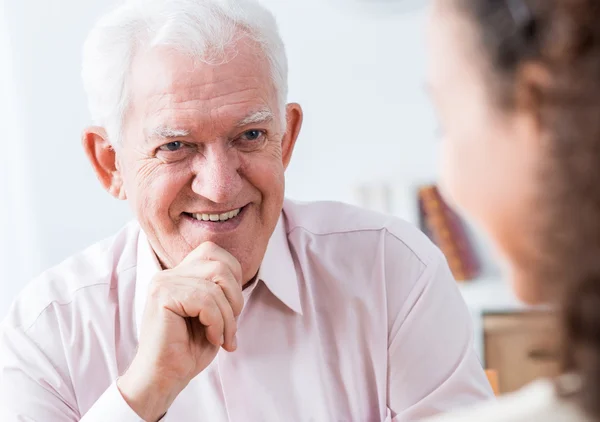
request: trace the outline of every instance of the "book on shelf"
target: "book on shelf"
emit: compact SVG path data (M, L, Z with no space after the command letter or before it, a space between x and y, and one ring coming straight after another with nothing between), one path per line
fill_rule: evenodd
M441 250L445 256L455 279L459 281L466 281L476 278L480 272L480 264L469 238L464 223L454 210L446 203L435 185L428 185L420 188L418 192L419 221L421 229Z

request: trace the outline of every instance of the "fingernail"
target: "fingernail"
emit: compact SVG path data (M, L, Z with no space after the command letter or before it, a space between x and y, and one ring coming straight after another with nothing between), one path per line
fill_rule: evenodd
M237 347L237 338L235 335L232 342L232 346L235 350Z
M224 343L224 336L222 335L220 339L220 345L223 345Z

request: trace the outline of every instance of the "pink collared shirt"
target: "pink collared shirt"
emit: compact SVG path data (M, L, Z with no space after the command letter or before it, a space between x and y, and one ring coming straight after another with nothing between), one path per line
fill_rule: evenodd
M299 204L287 201L260 270L258 282L244 291L246 303L239 320L238 350L232 354L222 350L212 364L179 395L163 420L170 422L271 421L325 422L412 421L487 399L493 395L474 350L471 319L442 255L415 227L396 219L336 203ZM136 353L137 335L149 283L160 267L139 225L134 221L112 238L99 243L46 272L30 284L17 299L2 326L0 341L0 420L4 422L110 422L136 422L141 420L124 402L114 382L127 368Z

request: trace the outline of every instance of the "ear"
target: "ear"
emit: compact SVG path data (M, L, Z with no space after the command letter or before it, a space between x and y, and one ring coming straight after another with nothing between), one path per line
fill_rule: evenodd
M303 118L303 112L301 106L296 103L287 104L286 112L287 129L282 142L282 156L284 168L287 169L290 162L297 138L298 138L302 126Z
M544 139L544 132L542 110L543 103L546 101L545 96L552 83L552 77L547 68L538 63L527 63L521 67L517 73L516 78L514 100L514 104L516 128L519 138L529 141L528 147L532 148L536 151L539 149L540 143Z
M123 200L127 199L123 183L122 175L118 164L116 152L110 143L105 128L93 126L84 130L82 137L82 143L86 154L91 163L96 174L103 187L112 195L119 200Z
M515 99L515 109L522 112L530 113L537 124L541 124L540 108L545 99L544 97L552 83L552 76L546 67L539 63L531 62L521 66L517 73L516 78L514 97Z

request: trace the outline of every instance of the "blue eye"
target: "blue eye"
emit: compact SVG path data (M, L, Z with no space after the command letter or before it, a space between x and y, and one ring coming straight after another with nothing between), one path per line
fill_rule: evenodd
M174 152L182 148L184 145L182 142L178 141L174 141L164 145L159 148L162 151L167 151Z
M245 132L243 136L246 140L250 141L254 141L260 138L260 137L265 133L259 130L250 130L246 132Z
M240 151L247 152L253 152L258 150L262 148L267 142L267 136L266 131L257 129L255 130L249 130L242 133L239 137L234 140L234 144Z

